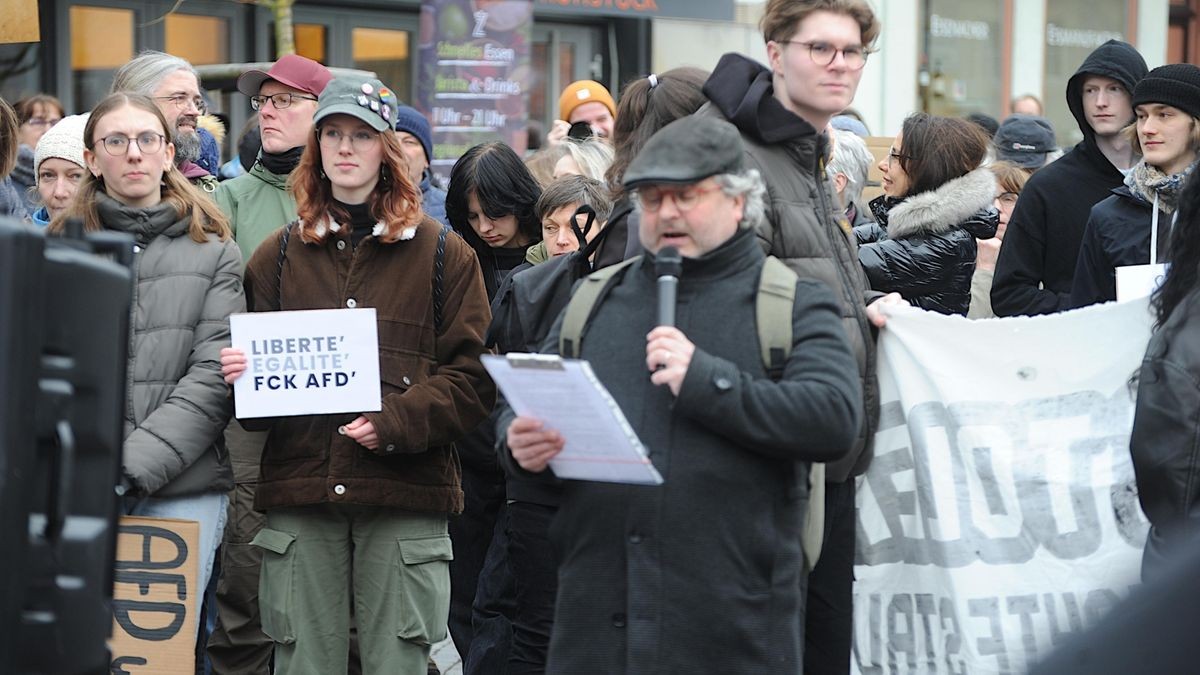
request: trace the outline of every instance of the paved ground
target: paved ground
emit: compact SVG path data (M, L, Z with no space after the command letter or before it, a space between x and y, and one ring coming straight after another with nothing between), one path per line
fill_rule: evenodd
M438 667L442 675L462 675L461 660L451 640L448 638L440 643L433 645L431 652L431 656Z

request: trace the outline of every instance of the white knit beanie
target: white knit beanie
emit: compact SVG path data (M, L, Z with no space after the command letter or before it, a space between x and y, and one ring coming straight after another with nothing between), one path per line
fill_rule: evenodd
M84 157L84 129L90 113L67 116L45 132L36 145L34 163L35 176L40 170L40 166L45 159L52 158L60 158L74 163L83 168L87 169Z

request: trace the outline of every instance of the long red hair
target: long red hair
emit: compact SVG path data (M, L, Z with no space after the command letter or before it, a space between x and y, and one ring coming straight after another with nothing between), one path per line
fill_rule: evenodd
M404 230L419 223L423 216L419 188L409 179L407 162L394 131L380 132L380 140L383 145L381 177L367 200L372 217L386 225L379 239L388 243L399 241ZM295 197L300 224L298 232L305 243L319 243L333 233L319 226L328 218L346 223L350 216L334 202L330 180L324 175L318 127L309 136L301 161L290 177L291 187Z

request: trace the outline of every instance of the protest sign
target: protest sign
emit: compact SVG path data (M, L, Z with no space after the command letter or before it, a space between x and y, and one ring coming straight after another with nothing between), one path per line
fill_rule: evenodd
M380 411L381 401L376 313L374 308L250 313L231 315L230 322L233 347L241 349L247 357L247 369L234 384L237 414L240 418Z
M111 672L117 674L191 675L194 671L195 644L197 625L197 594L204 590L198 588L199 523L192 521L125 516L119 520L113 588L113 633L109 644L112 653Z
M1133 413L1133 394L1127 383L1139 366L1149 337L1151 316L1145 299L1123 304L1105 304L1053 316L977 321L903 308L890 317L878 343L882 412L872 465L859 482L853 672L874 675L897 673L1022 673L1070 635L1092 626L1136 583L1148 525L1138 503L1128 445Z

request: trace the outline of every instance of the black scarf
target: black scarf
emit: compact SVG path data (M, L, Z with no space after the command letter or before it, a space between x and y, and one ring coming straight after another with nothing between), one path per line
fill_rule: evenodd
M267 171L277 175L289 175L298 165L304 150L304 146L299 146L280 153L269 153L264 150L260 153L259 160Z

